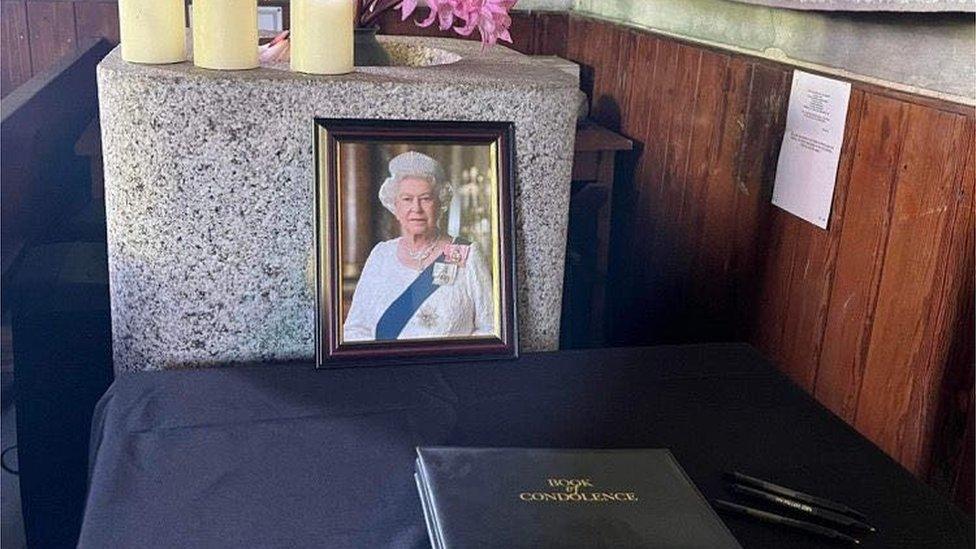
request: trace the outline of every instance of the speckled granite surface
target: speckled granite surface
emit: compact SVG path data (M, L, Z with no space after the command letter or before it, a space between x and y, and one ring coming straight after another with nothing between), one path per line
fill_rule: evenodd
M545 63L499 47L482 53L477 43L425 38L383 37L394 56L407 63L441 63L422 67L367 67L341 77L315 77L292 73L279 66L240 72L214 72L187 63L158 66L132 65L121 60L117 48L99 64L98 77L106 193L115 368L120 371L172 368L269 359L311 359L314 354L314 295L306 283L305 266L314 246L312 120L314 116L389 119L515 121L517 181L516 200L520 342L523 351L557 348L574 131L580 95L577 78Z

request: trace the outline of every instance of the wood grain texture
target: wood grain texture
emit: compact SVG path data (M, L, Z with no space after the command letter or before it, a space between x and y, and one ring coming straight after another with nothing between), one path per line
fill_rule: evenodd
M84 2L74 2L76 34L77 38L80 42L87 38L104 38L113 44L119 44L119 30L118 7L117 2L104 2L86 1Z
M685 170L686 174L677 223L680 228L682 240L676 269L681 275L677 289L679 302L683 303L675 337L681 339L697 337L690 332L710 329L710 314L700 296L699 288L708 283L700 268L702 246L707 224L707 211L704 206L708 199L710 173L718 159L722 141L722 125L715 122L723 120L730 98L725 87L729 57L715 52L701 51L694 104L689 127L690 137Z
M687 233L680 221L692 136L692 124L698 96L696 92L701 64L701 49L679 45L674 56L669 62L669 69L673 70L672 86L668 91L665 111L669 120L668 139L663 144L663 163L659 165L658 189L652 199L651 211L655 219L655 231L648 236L652 247L652 279L656 281L651 295L659 310L680 311L685 297L682 293L683 282L687 276L684 259L690 251L685 240ZM662 316L658 318L656 331L662 341L668 342L678 340L683 329L680 315L670 319Z
M927 400L932 397L933 379L938 367L931 363L939 303L937 292L945 275L945 256L951 235L951 222L955 213L954 197L964 164L967 140L962 117L912 105L908 113L908 127L899 160L882 274L855 423L861 431L915 473L923 474L927 456L923 448L928 435L926 425L929 420Z
M965 416L968 422L964 429L964 433L958 440L958 454L956 458L957 465L954 471L949 471L951 478L949 483L953 500L971 516L974 514L974 494L973 487L976 482L976 475L974 475L974 462L976 458L974 454L974 447L976 447L976 437L974 437L974 415L972 411L973 395L972 392L969 396L969 412Z
M758 342L760 348L768 347L755 337L755 305L765 281L757 275L763 262L760 255L770 235L770 201L776 163L785 123L785 109L791 81L790 73L778 67L756 64L750 84L750 95L745 121L745 135L736 164L734 175L737 192L735 199L735 224L732 229L733 247L731 271L733 290L732 302L738 328L736 335L740 338L748 338Z
M842 148L832 206L829 230L825 231L777 208L772 208L773 223L770 238L785 245L767 248L765 256L766 268L763 274L761 299L757 304L759 320L757 341L762 343L770 356L776 357L784 371L797 383L809 391L813 392L827 315L830 290L833 280L841 231L836 228L843 226L847 192L854 160L853 147ZM848 142L857 137L864 93L856 89L851 96L846 123L845 138Z
M26 3L22 1L2 1L0 5L0 96L4 96L31 77L30 53Z
M976 143L971 142L959 197L960 208L954 228L953 256L948 264L957 266L957 273L947 277L947 281L955 281L955 292L950 298L942 316L943 330L951 335L938 338L947 347L946 371L942 378L942 387L938 396L930 480L952 490L956 502L972 516L974 512L974 471L976 464L973 454L974 448L973 422L976 405L974 398L974 364L976 360L976 343L971 335L976 332L976 299L973 280L976 240L976 205L974 201L976 182L974 167L976 163ZM971 137L976 131L976 125L971 118L966 131Z
M57 64L61 59L75 51L77 43L73 4L69 2L43 1L31 1L26 3L29 31L32 73L37 74Z
M797 228L797 239L795 245L786 312L780 344L780 353L785 371L808 391L813 392L826 322L831 287L833 282L841 230L823 230L802 221ZM830 218L835 227L843 227L847 203L846 198L854 160L854 148L842 148ZM859 90L854 90L850 99L846 123L845 140L851 142L859 131L864 94Z
M890 203L899 157L907 128L907 106L902 102L869 94L865 98L858 133L847 147L855 150L846 199L851 203L841 227L831 226L830 231L840 233L840 240L818 368L814 395L837 415L852 423L857 405L869 342L890 219Z
M854 82L830 223L823 231L769 204L784 123L793 67L716 50L583 17L569 17L565 55L583 66L583 86L595 101L593 114L636 141L635 153L619 165L611 263L611 341L621 344L747 339L775 359L783 371L840 416L855 425L910 470L945 488L973 476L964 466L966 426L972 416L973 264L972 164L973 109Z
M627 60L625 68L629 75L626 89L621 90L622 104L620 130L623 134L638 140L635 151L628 155L618 155L615 187L614 208L615 214L611 231L611 245L634 236L635 221L640 212L639 200L641 188L633 182L645 180L647 169L646 138L650 127L649 118L646 114L647 104L657 82L656 73L659 41L647 33L636 33L632 54ZM641 324L637 313L641 308L629 302L633 297L643 293L634 287L641 278L639 272L643 263L636 257L630 257L611 249L609 271L613 283L608 290L608 324L605 329L615 342L620 343L627 338L627 329Z
M725 99L720 116L712 122L719 137L714 150L709 153L708 168L704 201L698 204L702 216L701 238L694 244L697 249L696 259L692 267L693 295L690 299L699 304L696 309L701 311L694 325L704 331L700 335L703 339L720 341L734 339L737 331L732 304L733 289L731 271L734 244L729 228L735 225L735 199L739 191L735 178L735 172L745 138L745 122L748 106L754 65L740 57L730 57L725 64L722 95Z
M643 114L647 119L641 133L634 137L645 144L633 182L635 206L632 234L623 237L633 243L622 248L614 247L614 253L622 255L633 262L632 275L633 295L624 297L626 303L630 303L632 313L624 330L624 341L631 343L647 338L655 343L662 342L663 327L669 319L658 298L662 287L659 278L662 270L656 265L659 239L657 232L662 221L659 209L665 168L668 139L674 110L671 105L675 87L675 76L677 72L678 44L661 40L658 44L652 71L653 77L648 101L643 106Z
M569 22L569 15L563 12L540 13L535 15L535 31L536 35L535 48L531 53L535 55L550 55L565 56L568 42Z

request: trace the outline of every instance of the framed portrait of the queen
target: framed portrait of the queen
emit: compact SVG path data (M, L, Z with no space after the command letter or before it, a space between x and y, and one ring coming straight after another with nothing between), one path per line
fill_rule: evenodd
M517 356L513 211L513 130L512 123L315 119L316 295L316 354L319 368L403 362L501 358Z

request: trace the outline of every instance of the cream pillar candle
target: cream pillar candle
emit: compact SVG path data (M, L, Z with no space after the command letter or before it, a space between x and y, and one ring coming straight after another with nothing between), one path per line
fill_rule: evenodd
M354 21L356 0L291 0L290 39L291 70L299 72L317 74L342 74L352 72L354 67L353 45L354 41Z
M185 13L183 0L118 0L121 53L123 60L137 63L158 64L182 62L186 60L185 37Z
M193 60L195 65L210 69L231 70L250 69L258 66L258 43L257 0L193 0L192 7L193 47Z

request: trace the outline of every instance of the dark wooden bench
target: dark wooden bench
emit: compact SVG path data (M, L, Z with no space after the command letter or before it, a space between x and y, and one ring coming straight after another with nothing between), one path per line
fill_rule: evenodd
M87 159L74 154L75 143L96 116L98 111L95 66L113 48L109 42L99 39L84 44L76 53L48 71L32 78L3 99L0 120L0 140L2 144L0 155L0 176L3 182L0 198L0 248L3 282L8 283L14 268L30 243L40 240L88 203L91 198L90 168Z
M28 547L72 547L76 542L86 488L88 433L94 404L112 380L107 258L101 193L95 190L102 184L92 178L90 147L97 142L97 104L96 65L113 47L103 39L87 43L79 52L48 72L35 77L2 99L2 237L3 307L10 310L22 507Z
M572 177L573 192L571 200L565 283L561 329L561 348L572 348L599 346L605 342L606 309L606 284L608 273L609 247L616 157L620 151L630 151L633 147L632 141L589 120L584 120L577 129Z

